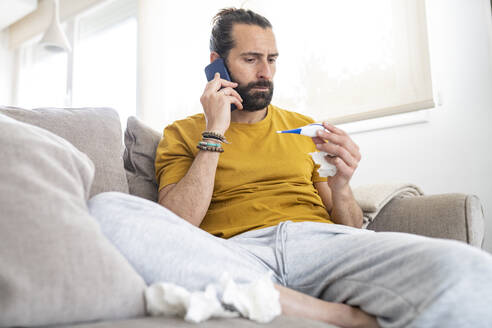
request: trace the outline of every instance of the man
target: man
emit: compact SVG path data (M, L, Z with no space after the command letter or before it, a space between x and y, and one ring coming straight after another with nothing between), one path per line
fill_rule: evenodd
M167 232L162 234L162 242L171 252L162 252L156 257L167 265L143 273L148 283L165 279L192 289L201 287L227 270L238 280L252 280L271 269L278 290L283 313L320 320L343 327L485 327L492 324L492 315L489 307L492 301L492 256L457 241L447 241L400 233L376 233L361 229L362 214L353 197L349 183L361 157L358 147L347 134L332 125L323 123L329 133L322 131L314 138L275 134L276 130L294 128L314 122L308 117L270 105L278 51L271 25L264 17L247 10L224 9L215 17L211 40L211 61L220 57L225 60L233 82L226 81L218 75L206 85L201 100L204 113L178 121L166 128L156 155L156 172L159 183L159 203L181 217L181 221L169 220ZM336 175L327 179L319 176L316 167L308 154L317 149L336 155L326 159L337 167ZM121 212L138 213L122 201L118 206L127 206ZM231 103L238 108L231 112ZM149 251L162 246L155 244Z

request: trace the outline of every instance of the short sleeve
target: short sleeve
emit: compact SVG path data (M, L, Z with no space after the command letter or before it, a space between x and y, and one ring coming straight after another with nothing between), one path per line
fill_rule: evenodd
M191 166L194 159L194 156L189 146L185 140L178 126L174 124L169 126L164 129L163 136L156 150L155 167L156 179L159 185L159 191L166 186L180 181L186 174Z

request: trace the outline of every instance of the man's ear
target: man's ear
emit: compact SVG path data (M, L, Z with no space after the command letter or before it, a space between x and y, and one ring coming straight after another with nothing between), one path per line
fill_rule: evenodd
M216 51L215 53L214 51L210 53L210 62L212 62L221 57L220 56Z

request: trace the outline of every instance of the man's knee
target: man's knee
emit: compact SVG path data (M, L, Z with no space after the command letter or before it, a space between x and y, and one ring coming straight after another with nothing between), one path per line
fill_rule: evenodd
M428 270L428 274L436 276L438 283L455 283L460 280L465 279L475 279L475 276L492 275L492 256L481 250L461 242L451 240L435 239L430 239L422 245L417 256L418 261Z
M489 277L492 276L492 256L481 250L461 242L438 239L432 239L423 243L421 253L421 267L427 268L429 272L420 279L418 293L421 297L418 307L418 315L408 327L418 327L427 326L433 322L452 322L454 327L481 327L488 326L486 322L491 319L491 312L481 305L492 303L492 282Z

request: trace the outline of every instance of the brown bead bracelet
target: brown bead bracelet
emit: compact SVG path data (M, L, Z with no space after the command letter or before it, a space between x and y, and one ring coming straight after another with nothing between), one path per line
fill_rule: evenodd
M198 144L197 147L198 149L208 151L216 152L220 152L220 153L224 152L224 149L222 147L206 146L205 146Z
M225 136L219 133L211 131L203 131L202 134L203 139L207 138L211 139L218 140L225 143L229 144L231 143L226 140Z

